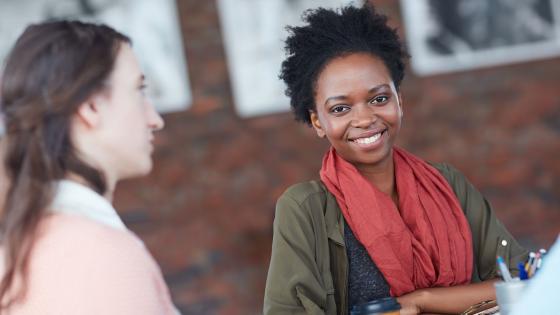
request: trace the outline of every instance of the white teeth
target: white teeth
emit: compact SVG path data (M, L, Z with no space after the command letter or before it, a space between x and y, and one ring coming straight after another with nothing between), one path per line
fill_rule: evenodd
M376 141L380 138L381 134L381 131L380 133L376 133L376 134L372 136L367 138L363 138L355 139L354 141L360 144L370 144Z

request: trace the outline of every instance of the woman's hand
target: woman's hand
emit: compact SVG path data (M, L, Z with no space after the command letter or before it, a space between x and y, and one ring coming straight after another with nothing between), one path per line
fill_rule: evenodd
M406 306L402 304L402 307L399 314L404 315L415 315L420 314L419 308L416 306L408 305Z
M397 298L397 300L401 306L400 315L414 315L422 313L422 298L424 291L422 290L418 290L413 292L409 293Z
M460 285L452 287L444 287L420 289L397 298L402 307L401 314L420 314L424 313L449 314L457 314L462 312L470 306L485 300L495 299L495 293L493 283L497 280L493 279L474 284Z

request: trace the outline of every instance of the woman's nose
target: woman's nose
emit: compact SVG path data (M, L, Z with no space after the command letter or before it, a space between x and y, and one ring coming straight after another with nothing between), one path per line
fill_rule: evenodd
M353 112L353 116L352 123L354 127L361 128L366 128L370 126L377 120L377 116L372 108L366 104L360 104L355 106Z
M163 129L165 125L165 123L163 119L159 113L156 110L151 101L147 101L148 103L148 125L151 129L155 131Z

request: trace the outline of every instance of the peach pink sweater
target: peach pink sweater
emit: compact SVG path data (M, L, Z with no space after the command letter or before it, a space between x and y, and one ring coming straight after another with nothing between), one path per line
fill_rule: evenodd
M170 295L159 268L141 241L126 228L110 204L102 197L84 186L68 181L62 181L52 206L53 210L40 223L39 235L32 251L30 263L28 289L24 299L12 307L7 314L14 315L100 315L157 315L178 314L170 299Z

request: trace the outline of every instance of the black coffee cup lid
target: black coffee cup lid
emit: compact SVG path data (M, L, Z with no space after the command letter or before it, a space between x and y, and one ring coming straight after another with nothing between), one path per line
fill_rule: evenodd
M400 305L395 298L387 297L388 298L383 298L372 301L362 304L353 306L351 311L351 315L363 315L379 313L383 312L396 311L401 309Z

